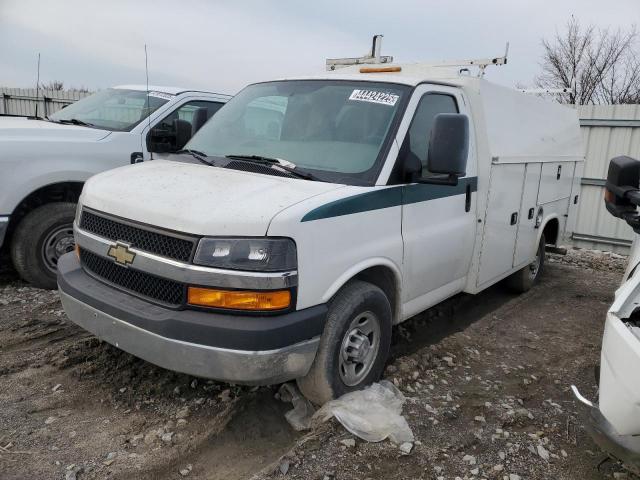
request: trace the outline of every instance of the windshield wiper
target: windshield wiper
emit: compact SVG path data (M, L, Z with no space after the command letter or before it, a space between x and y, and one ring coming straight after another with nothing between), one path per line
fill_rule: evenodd
M197 150L187 149L181 149L174 153L177 154L188 154L202 163L211 166L216 166L213 162L206 160L207 154L204 153Z
M302 169L292 162L277 158L268 157L257 155L238 155L235 154L231 155L226 155L226 158L240 160L268 166L274 168L283 170L299 178L314 181L322 181L321 179L307 171Z
M70 119L63 119L55 120L59 123L66 124L71 124L81 126L95 127L95 125L91 123L87 122L74 118Z

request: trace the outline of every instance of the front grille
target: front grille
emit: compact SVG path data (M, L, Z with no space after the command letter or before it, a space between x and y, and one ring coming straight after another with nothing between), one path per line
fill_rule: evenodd
M95 254L80 248L80 257L81 263L85 269L95 276L113 285L138 294L142 296L168 305L179 306L185 303L185 286L181 283L165 279L133 269L120 266Z
M125 242L136 248L162 256L185 262L190 261L195 245L195 240L186 239L141 228L95 214L87 210L83 210L80 222L80 227L85 230L101 237L116 241Z

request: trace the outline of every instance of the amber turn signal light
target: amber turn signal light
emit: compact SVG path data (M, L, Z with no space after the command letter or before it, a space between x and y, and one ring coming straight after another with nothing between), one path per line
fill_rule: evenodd
M605 188L604 198L606 202L611 203L615 203L615 195L610 190L606 189Z
M80 248L78 244L75 244L74 249L76 255L79 260L80 258Z
M395 72L399 72L402 70L400 66L390 66L388 67L361 67L360 69L360 73L378 73Z
M199 306L240 310L263 311L278 310L286 308L290 306L291 298L291 294L289 290L269 291L232 291L195 287L188 287L188 302L190 305Z

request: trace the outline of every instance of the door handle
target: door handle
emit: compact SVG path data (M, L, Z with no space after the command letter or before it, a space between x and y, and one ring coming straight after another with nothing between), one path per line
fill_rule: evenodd
M514 225L517 224L518 218L518 212L515 212L511 214L510 223L510 225Z
M562 167L560 164L557 169L557 180L559 180L561 176L561 171Z
M530 208L528 212L528 218L529 220L533 219L535 210L534 208Z

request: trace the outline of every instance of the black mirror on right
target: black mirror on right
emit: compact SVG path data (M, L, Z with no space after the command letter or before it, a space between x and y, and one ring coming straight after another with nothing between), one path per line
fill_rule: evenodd
M636 211L637 207L640 203L640 192L639 188L640 178L640 161L627 156L619 156L612 159L609 164L605 194L605 205L607 209L613 216L627 220L631 217L637 217Z
M440 113L434 117L434 123L431 129L427 158L427 169L431 175L425 177L420 175L422 171L422 165L416 155L406 155L404 162L404 172L410 180L418 183L448 185L454 186L458 184L458 178L465 176L469 149L469 120L466 115L455 113Z
M469 148L469 120L466 115L454 113L442 113L435 116L434 123L430 136L427 166L430 173L445 175L448 181L453 184L457 184L457 178L465 175Z

